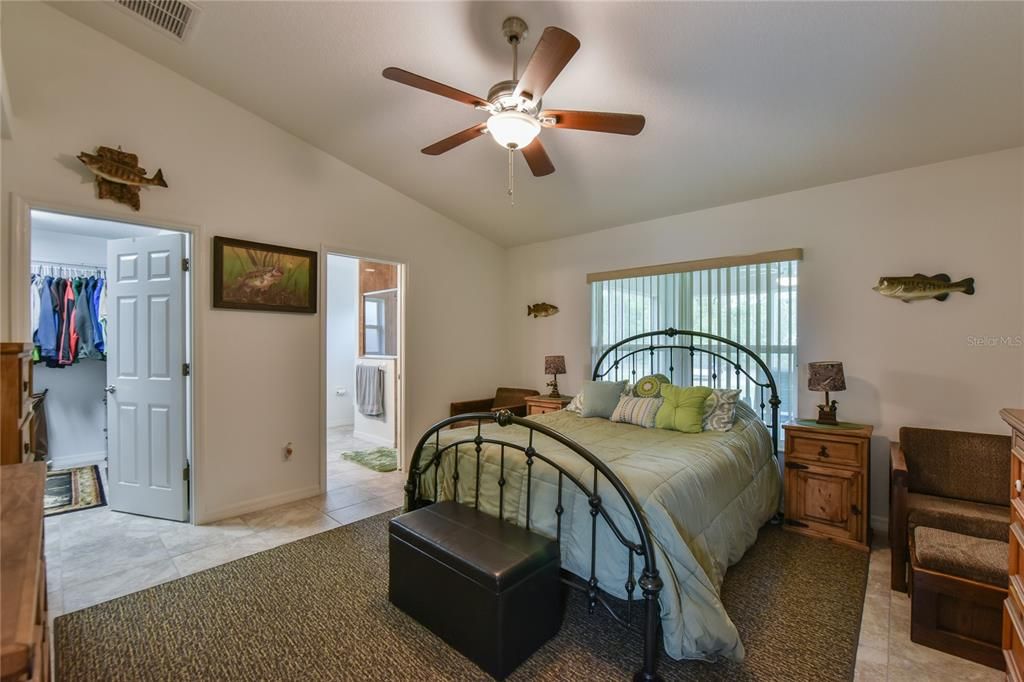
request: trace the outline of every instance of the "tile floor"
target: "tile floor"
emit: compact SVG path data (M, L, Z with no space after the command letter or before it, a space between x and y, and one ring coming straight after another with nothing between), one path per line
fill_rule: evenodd
M404 479L401 472L379 473L340 458L342 452L373 446L351 436L351 430L338 429L329 433L326 493L314 497L202 526L197 526L110 511L109 506L46 518L46 554L50 617L86 607L227 562L398 507L402 504Z
M911 682L953 680L960 682L1006 680L1005 675L999 671L910 642L910 599L906 594L890 590L890 557L889 550L883 538L876 542L871 555L868 581L863 612L855 676L855 682Z

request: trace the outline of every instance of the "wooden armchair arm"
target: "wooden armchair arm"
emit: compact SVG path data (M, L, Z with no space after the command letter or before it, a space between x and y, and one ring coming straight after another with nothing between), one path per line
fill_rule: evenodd
M907 483L908 471L905 454L899 443L893 442L891 446L890 458L889 523L888 531L891 557L891 589L905 593L908 587L907 572L907 565L909 557L908 544L908 512L907 505L908 487Z
M454 402L450 403L450 416L454 416L465 413L490 411L493 403L493 398Z
M892 443L890 455L890 474L892 483L902 485L905 489L908 471L905 454L902 449L899 443Z
M523 417L527 416L527 405L524 403L521 404L508 406L506 406L499 409L508 410L515 416Z

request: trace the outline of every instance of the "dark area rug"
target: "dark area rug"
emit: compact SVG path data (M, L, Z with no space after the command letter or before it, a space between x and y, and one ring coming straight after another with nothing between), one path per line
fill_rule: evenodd
M94 465L63 470L47 471L44 499L44 515L50 516L98 507L105 506L106 502L99 467Z
M486 674L387 602L387 522L396 512L386 513L55 619L55 644L58 679L67 682L102 680L488 680ZM793 534L770 525L762 529L757 543L728 574L723 589L726 607L740 631L748 653L744 663L678 662L662 656L660 671L666 680L852 680L869 556L856 550ZM588 615L579 595L572 593L561 632L515 672L510 680L628 680L640 665L640 638L602 614Z

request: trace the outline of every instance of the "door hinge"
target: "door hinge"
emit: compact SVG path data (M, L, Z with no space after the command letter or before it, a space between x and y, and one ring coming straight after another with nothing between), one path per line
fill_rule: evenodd
M190 258L184 257L186 258L182 258L182 270L186 272L190 272Z
M191 372L190 367L190 363L183 363L182 368L182 376L189 377Z
M187 461L183 470L183 481L188 482L190 478L190 465Z
M805 528L809 527L808 524L792 519L787 518L784 522L788 525Z
M810 468L807 465L795 462L788 461L784 464L786 468L797 469L806 469Z

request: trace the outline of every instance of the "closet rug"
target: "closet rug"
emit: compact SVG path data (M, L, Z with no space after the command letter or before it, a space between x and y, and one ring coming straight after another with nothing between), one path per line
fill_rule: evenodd
M98 465L48 471L45 487L44 504L44 514L50 516L105 506L106 500Z
M192 681L257 680L436 680L463 681L490 680L487 675L388 601L388 522L395 510L293 542L55 619L55 656L58 678L64 682L103 680L188 680ZM659 671L665 680L793 680L821 682L852 679L868 570L868 553L768 527L761 529L757 542L726 575L722 596L746 646L747 656L743 662L674 661L662 656ZM640 637L617 624L601 610L590 616L580 595L571 591L561 631L513 673L509 681L629 680L640 664Z
M391 472L397 470L397 452L396 448L379 447L371 450L362 450L342 453L342 458L359 464L365 467L378 472Z

